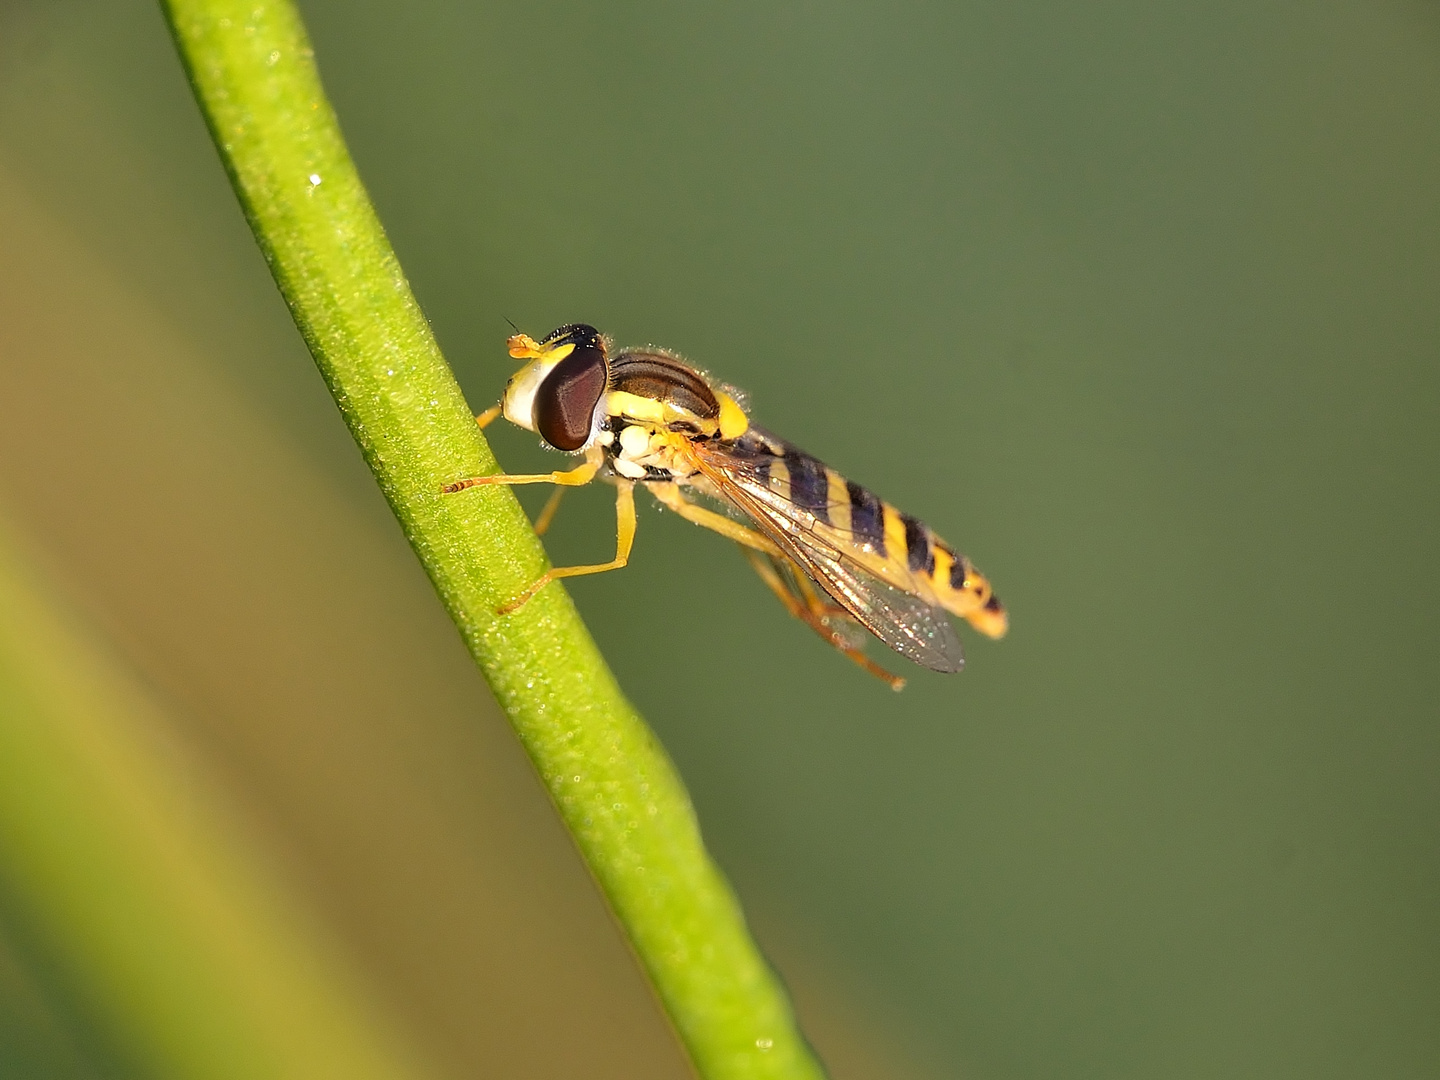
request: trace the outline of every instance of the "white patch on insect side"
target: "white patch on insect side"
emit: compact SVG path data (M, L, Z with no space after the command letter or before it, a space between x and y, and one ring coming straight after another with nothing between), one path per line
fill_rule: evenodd
M616 441L616 451L612 459L615 470L623 476L632 479L640 479L648 475L643 460L650 456L651 435L649 431L641 426L629 425L622 429Z
M624 428L620 433L619 442L622 454L629 459L638 459L649 450L651 442L651 435L647 430L639 426L632 425Z
M657 474L665 474L674 479L681 479L677 474L677 459L664 433L652 430L643 425L629 425L620 431L611 454L611 462L616 472L630 479L657 478Z

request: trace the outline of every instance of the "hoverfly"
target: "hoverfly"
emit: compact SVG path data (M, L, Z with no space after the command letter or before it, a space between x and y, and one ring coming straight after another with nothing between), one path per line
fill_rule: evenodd
M589 324L566 324L538 342L521 332L507 339L511 357L529 361L509 380L500 403L475 418L482 428L501 415L560 451L584 455L584 463L570 470L540 474L475 476L444 486L447 495L480 485L546 483L558 486L536 522L537 533L547 529L564 489L601 477L617 488L617 549L613 561L550 569L499 611L513 612L552 580L618 569L627 563L636 528L634 485L643 484L663 506L738 543L760 576L790 612L842 653L898 690L905 681L871 662L862 651L866 631L903 656L934 671L958 672L965 662L959 639L944 612L960 615L982 633L998 639L1007 631L1007 615L986 578L927 527L795 447L751 423L734 393L667 351L648 347L610 352L610 342ZM693 491L730 512L723 514L686 498Z

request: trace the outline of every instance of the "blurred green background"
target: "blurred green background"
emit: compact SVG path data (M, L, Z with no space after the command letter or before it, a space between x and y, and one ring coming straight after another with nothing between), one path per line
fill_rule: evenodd
M749 391L757 419L934 525L992 577L1014 616L1003 644L975 641L961 677L906 670L910 688L895 696L790 622L726 542L647 508L631 568L570 589L619 677L681 767L708 835L837 1078L1440 1077L1440 750L1436 549L1440 401L1440 13L1420 1L1257 3L584 4L309 2L301 6L350 145L422 304L476 410L494 402L509 372L506 317L532 333L584 319L626 343L663 343ZM154 6L135 0L8 0L0 12L0 511L46 581L161 705L185 774L224 800L339 965L442 1076L678 1077L685 1064L545 799L362 466L246 232ZM24 917L1 904L0 1068L7 1077L109 1076L122 1071ZM547 543L557 562L590 561L612 543L611 501L598 490L570 496ZM530 433L503 430L493 440L507 467L547 463Z

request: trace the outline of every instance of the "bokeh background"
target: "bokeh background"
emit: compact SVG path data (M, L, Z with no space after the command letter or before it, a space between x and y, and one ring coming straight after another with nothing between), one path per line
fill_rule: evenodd
M423 306L476 410L494 401L509 372L506 317L533 333L584 319L626 343L663 343L749 391L759 420L931 523L993 577L1014 615L1009 639L972 645L963 676L920 672L895 696L790 622L724 540L646 510L632 567L570 589L623 683L680 765L707 834L837 1078L1440 1077L1440 749L1436 548L1440 412L1440 13L1420 0L870 4L307 0L301 5L351 148ZM367 475L248 237L154 6L139 0L4 0L0 19L0 514L33 570L159 704L177 762L228 807L353 983L444 1076L683 1078L685 1063L542 793ZM0 919L0 1075L45 1078L123 1073L21 916ZM601 491L571 495L547 543L557 562L589 561L612 543L611 501ZM547 461L529 433L496 432L501 461L522 472Z

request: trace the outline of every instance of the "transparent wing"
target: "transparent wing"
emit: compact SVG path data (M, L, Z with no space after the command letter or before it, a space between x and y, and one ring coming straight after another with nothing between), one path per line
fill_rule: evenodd
M959 638L943 610L880 579L815 530L813 516L779 496L758 479L754 463L747 455L731 453L720 447L695 446L696 464L718 493L744 515L829 596L878 639L899 654L929 669L950 673L963 669L964 657Z

